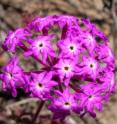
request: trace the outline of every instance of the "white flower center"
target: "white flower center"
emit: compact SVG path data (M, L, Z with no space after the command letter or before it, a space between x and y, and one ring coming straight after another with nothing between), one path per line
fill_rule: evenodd
M96 64L95 63L91 61L92 62L89 62L88 66L90 67L88 68L95 70L96 68Z
M76 50L76 46L73 44L72 44L68 46L70 52L74 52Z
M68 65L64 65L62 70L66 73L67 73L71 71L71 67Z
M41 42L39 45L40 48L44 46L43 45Z
M93 95L89 95L89 97L88 97L91 102L94 98L94 96Z
M69 102L65 102L64 105L65 108L68 109L70 108L70 103Z
M42 41L38 41L40 42L36 43L36 48L38 48L40 50L44 48L44 43Z
M37 88L41 91L42 91L44 87L42 83L38 83L37 86Z

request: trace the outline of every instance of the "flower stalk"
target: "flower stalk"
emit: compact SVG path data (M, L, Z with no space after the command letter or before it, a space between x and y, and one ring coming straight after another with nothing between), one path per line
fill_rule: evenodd
M37 109L35 114L34 115L30 124L35 124L36 120L40 113L40 112L44 105L44 101L41 101Z

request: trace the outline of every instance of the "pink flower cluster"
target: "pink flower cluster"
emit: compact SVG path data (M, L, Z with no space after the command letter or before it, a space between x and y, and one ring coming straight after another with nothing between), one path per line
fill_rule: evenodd
M99 30L95 25L96 24L91 23L89 19L78 19L72 16L65 16L53 16L41 17L37 18L31 22L24 28L19 28L14 31L10 31L7 36L2 46L5 51L11 52L13 56L7 64L2 68L0 76L1 82L2 80L3 90L10 90L12 94L15 98L17 94L17 88L22 88L29 93L31 97L36 97L43 101L49 102L48 109L52 111L54 119L60 118L64 118L72 112L78 113L81 117L88 112L91 116L95 117L96 115L94 110L96 109L102 112L103 103L108 101L109 96L115 91L115 77L114 79L115 60L114 56L108 45L108 40L104 33ZM19 59L16 54L18 48L23 49L23 54L25 59L31 57L37 61L40 65L40 69L27 72L21 67L19 63ZM60 28L60 31L51 33L51 31L54 27L58 27L58 31ZM59 35L59 38L56 36Z

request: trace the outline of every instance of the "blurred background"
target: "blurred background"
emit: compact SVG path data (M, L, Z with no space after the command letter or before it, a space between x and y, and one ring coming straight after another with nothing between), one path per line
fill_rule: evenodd
M33 18L39 16L55 15L60 14L65 14L74 16L79 17L89 17L91 20L93 22L107 35L110 41L110 46L113 50L117 58L117 0L0 0L0 44L4 39L6 35L7 32L16 28L25 26L25 23L29 21ZM0 124L26 124L30 119L32 115L35 111L37 107L38 102L37 99L29 98L27 98L25 94L21 91L18 92L20 92L17 98L14 99L10 94L2 93L1 88L0 89ZM71 124L117 124L117 94L115 94L110 98L110 102L104 106L104 111L100 113L97 113L97 117L98 118L94 119L89 116L86 116L82 119L75 115L72 116L67 118L67 120L71 121ZM37 118L37 124L50 124L49 118L51 113L45 109L46 104L41 113L42 118L39 121ZM8 58L10 56L4 53L0 55L0 66L4 65L5 64ZM45 116L45 112L47 116L46 118ZM0 51L2 51L1 47Z

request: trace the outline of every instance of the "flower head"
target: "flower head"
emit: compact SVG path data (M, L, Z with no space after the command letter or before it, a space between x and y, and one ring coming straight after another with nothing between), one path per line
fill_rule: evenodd
M49 103L49 108L54 114L54 119L62 118L62 119L74 112L82 116L86 113L89 113L92 117L96 117L95 109L101 111L103 102L107 102L110 96L115 90L115 78L114 74L115 66L115 57L112 52L108 45L108 40L104 33L99 30L94 23L93 23L88 19L77 19L76 17L64 15L58 15L60 16L53 15L55 16L39 17L31 22L24 28L20 28L16 30L9 33L8 34L3 44L4 51L8 51L16 53L13 55L18 55L16 49L17 47L21 48L25 59L28 59L28 56L30 56L38 62L39 66L35 66L35 62L34 64L35 68L28 70L27 65L24 70L20 66L17 57L12 58L1 70L0 75L0 80L2 80L3 88L5 90L9 89L14 97L17 93L17 88L22 88L32 96L38 98L38 99ZM60 32L57 31L60 29Z

